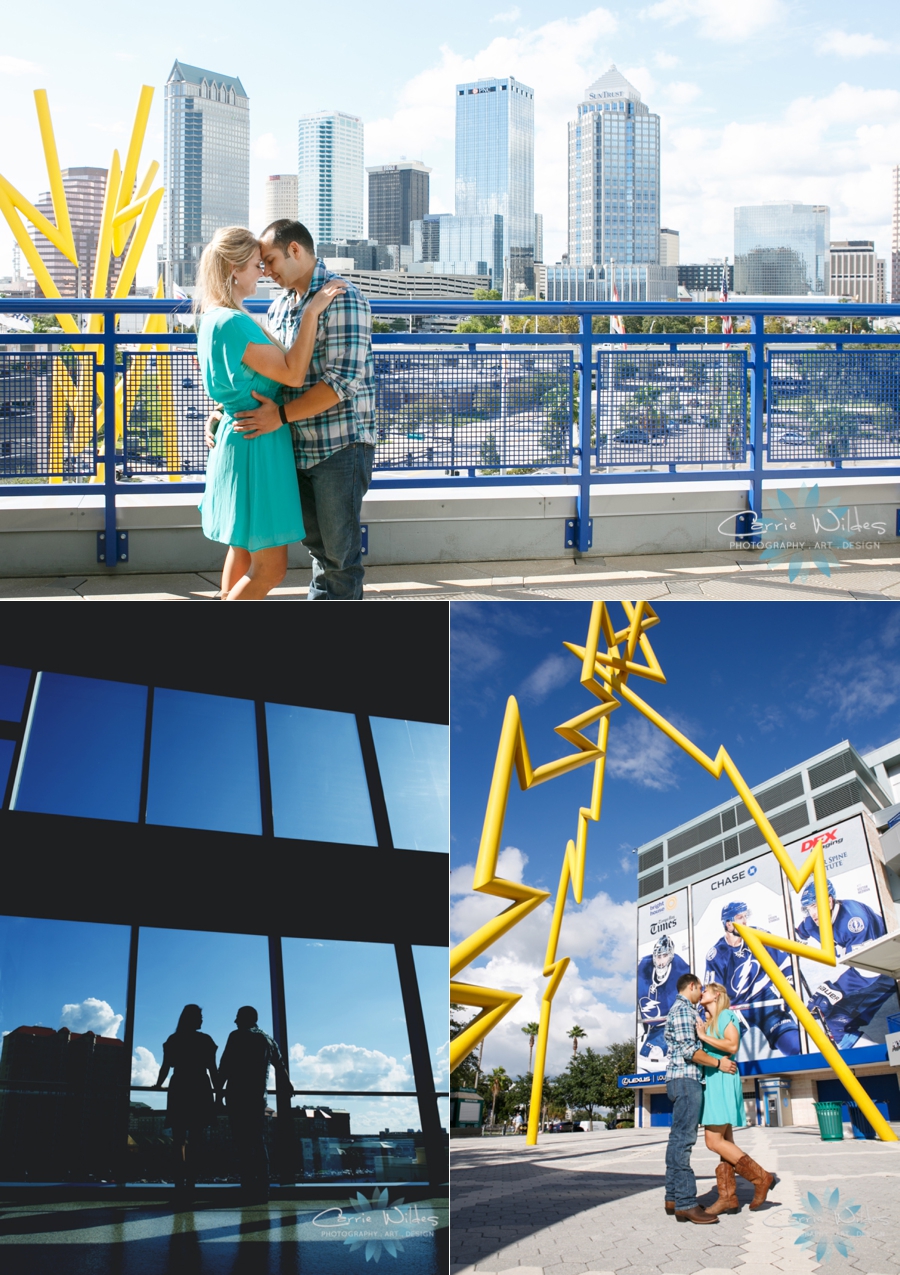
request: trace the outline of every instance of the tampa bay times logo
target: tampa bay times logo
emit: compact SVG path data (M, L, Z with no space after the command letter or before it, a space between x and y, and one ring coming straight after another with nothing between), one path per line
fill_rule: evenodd
M440 1219L428 1211L427 1205L406 1204L403 1198L390 1202L387 1188L376 1188L370 1201L360 1191L349 1201L350 1212L339 1206L322 1211L312 1219L316 1239L342 1242L352 1253L364 1250L365 1260L378 1262L384 1252L395 1258L404 1250L402 1241L413 1239L436 1229Z
M768 566L787 567L790 581L807 579L814 570L830 578L832 568L841 565L833 550L877 549L887 534L887 522L860 515L857 507L843 503L840 495L822 498L818 484L808 487L804 484L794 493L780 489L763 497L768 510L764 514L754 511L750 527L735 536L732 517L723 520L718 529L720 534L731 538L730 549L760 550L759 559Z
M794 1225L801 1227L802 1232L794 1243L814 1252L816 1262L828 1261L836 1255L847 1258L854 1247L850 1239L865 1234L859 1215L862 1206L850 1200L841 1200L839 1189L835 1188L827 1199L820 1201L812 1191L807 1193L808 1211L791 1214Z

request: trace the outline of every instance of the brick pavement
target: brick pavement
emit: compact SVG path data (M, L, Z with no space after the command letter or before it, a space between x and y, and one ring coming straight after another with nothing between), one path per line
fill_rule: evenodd
M715 1227L679 1224L663 1212L666 1129L602 1131L580 1135L544 1135L536 1148L528 1148L523 1137L455 1141L452 1145L451 1275L727 1275L772 1275L822 1272L826 1275L900 1275L900 1145L846 1139L839 1143L822 1143L816 1130L801 1127L781 1130L751 1129L740 1132L738 1143L757 1161L778 1173L780 1180L763 1210L723 1216ZM829 1243L819 1262L810 1244L796 1244L804 1229L791 1215L811 1211L810 1191L823 1206L817 1233ZM702 1136L692 1157L702 1201L715 1199L715 1158L702 1146ZM833 1246L850 1224L862 1234L843 1236L849 1253L844 1257ZM744 1204L753 1195L751 1186L738 1178L738 1194ZM840 1193L834 1209L828 1207L835 1189ZM853 1214L840 1211L855 1204L860 1208Z

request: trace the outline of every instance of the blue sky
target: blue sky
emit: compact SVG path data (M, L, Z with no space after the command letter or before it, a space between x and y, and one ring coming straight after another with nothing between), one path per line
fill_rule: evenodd
M710 754L724 744L752 786L846 738L863 753L900 736L900 614L879 604L850 605L668 602L656 606L661 621L649 636L668 680L665 686L641 680L634 689ZM574 957L555 1001L549 1071L563 1067L570 1048L564 1033L576 1021L588 1031L588 1044L598 1047L633 1034L636 873L634 848L729 798L728 780L715 781L625 705L613 712L602 819L590 825L584 901L579 909L569 900L559 952ZM561 645L564 640L583 644L589 620L589 603L470 603L451 607L453 938L457 941L500 909L496 901L471 893L471 880L506 697L517 696L534 766L569 751L552 728L594 702L578 683L579 664ZM555 892L565 843L575 832L577 809L590 799L591 769L587 767L522 794L514 784L503 835L503 874ZM524 1072L529 1051L519 1027L536 1016L550 909L545 904L479 960L478 981L523 992L523 998L485 1045L485 1066ZM610 603L615 618L625 624L620 605Z
M536 89L536 210L545 213L546 260L554 261L565 248L566 128L585 87L613 62L630 77L662 120L662 221L682 233L682 261L732 254L733 205L767 199L794 199L831 205L833 238L874 237L880 252L889 253L890 168L900 160L900 90L895 86L900 10L880 0L854 13L834 0L761 0L749 5L709 0L650 0L646 3L556 3L456 0L452 7L403 2L374 5L348 0L338 9L306 7L296 19L273 10L256 24L247 6L224 0L212 8L160 0L152 6L47 2L36 18L29 6L6 6L0 69L0 171L31 199L47 187L30 91L48 88L62 165L107 165L112 146L124 146L141 82L158 87L144 157L163 159L162 87L175 57L241 78L251 100L251 225L260 224L265 174L295 171L297 115L333 107L361 115L366 125L366 163L390 162L403 155L432 165L432 211L453 211L453 84L479 76L513 74ZM0 228L0 276L10 271L12 238ZM159 234L153 231L140 279L151 280Z

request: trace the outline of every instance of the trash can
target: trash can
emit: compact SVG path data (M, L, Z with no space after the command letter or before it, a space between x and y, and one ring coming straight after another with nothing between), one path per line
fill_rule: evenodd
M849 1114L854 1138L861 1139L875 1139L877 1135L872 1125L856 1103L848 1103ZM875 1106L884 1119L888 1120L888 1108L885 1102L874 1102Z
M818 1102L814 1104L822 1140L829 1141L843 1140L843 1125L841 1115L841 1102Z

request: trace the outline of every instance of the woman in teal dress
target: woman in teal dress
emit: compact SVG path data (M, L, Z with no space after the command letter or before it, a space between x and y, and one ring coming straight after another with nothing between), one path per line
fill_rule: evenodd
M223 410L207 466L206 486L200 507L204 534L210 539L229 546L223 571L220 598L227 600L261 599L285 577L288 545L303 538L304 533L290 427L286 422L276 431L258 435L234 432L235 413L256 406L253 390L282 404L282 385L302 386L312 357L319 316L347 284L332 279L307 304L296 340L287 351L242 309L243 300L255 294L262 267L258 241L250 231L237 226L219 230L202 254L198 274L198 356L206 392Z
M718 1198L713 1204L703 1206L707 1213L738 1212L741 1205L737 1197L735 1174L739 1174L752 1183L755 1189L751 1210L759 1209L777 1178L764 1170L735 1144L732 1130L746 1125L740 1073L724 1073L717 1067L703 1066L704 1102L700 1123L704 1125L706 1147L721 1157L716 1170ZM705 1027L698 1020L697 1037L706 1052L718 1058L735 1056L740 1048L741 1021L730 1007L730 998L721 983L707 983L700 1000L701 1014L705 1014Z

